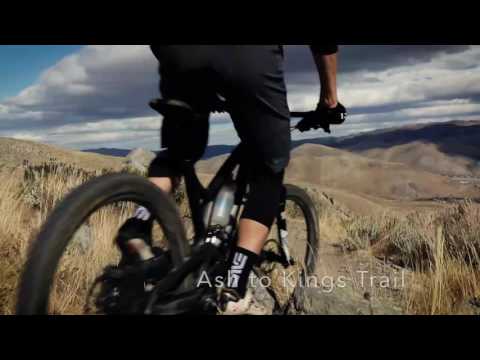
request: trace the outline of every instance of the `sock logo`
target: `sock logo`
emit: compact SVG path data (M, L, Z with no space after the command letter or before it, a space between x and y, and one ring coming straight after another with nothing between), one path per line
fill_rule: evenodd
M240 277L245 266L247 261L247 256L241 253L237 252L234 256L233 262L231 268L229 272L228 281L228 287L231 288L238 288L238 284L240 279Z
M148 209L147 209L144 207L139 207L136 211L134 217L140 220L147 221L150 219L151 215L151 214Z

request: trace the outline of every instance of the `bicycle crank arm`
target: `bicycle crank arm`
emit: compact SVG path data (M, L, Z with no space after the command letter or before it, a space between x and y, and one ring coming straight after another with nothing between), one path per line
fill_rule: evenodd
M199 288L194 289L194 290L184 293L179 294L175 293L170 294L168 297L161 300L154 304L152 308L152 315L179 315L188 313L194 311L195 309L202 310L208 310L204 308L209 304L204 300L208 297L205 296L205 289Z
M219 251L213 244L205 244L179 268L175 269L156 285L146 306L145 314L152 314L154 306L161 294L165 294L179 286L184 279L190 274L195 272L206 260L211 258Z
M116 280L121 280L130 277L157 278L161 278L171 269L172 265L170 257L168 253L163 255L137 264L133 266L127 266L124 268L112 267L105 269L105 277L110 278Z
M292 265L291 261L288 261L285 255L286 254L283 254L279 255L272 251L262 251L261 256L260 254L261 260L261 262L266 261L270 263L278 263L284 267L285 268L287 268Z

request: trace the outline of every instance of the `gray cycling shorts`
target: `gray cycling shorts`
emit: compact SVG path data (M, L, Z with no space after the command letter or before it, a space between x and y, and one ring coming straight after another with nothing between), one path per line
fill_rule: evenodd
M228 100L232 109L231 116L238 134L240 138L250 152L253 160L260 160L276 173L283 171L288 166L291 145L290 120L283 66L283 48L279 45L151 45L152 50L159 61L161 78L160 87L163 98L182 100L199 110L212 94L219 94ZM208 115L188 129L178 129L165 118L162 130L162 147L167 149L188 147L199 160L204 152L208 143Z

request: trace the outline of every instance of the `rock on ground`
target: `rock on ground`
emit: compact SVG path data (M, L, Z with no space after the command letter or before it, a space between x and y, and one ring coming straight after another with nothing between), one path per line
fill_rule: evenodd
M351 287L337 288L330 292L325 289L317 288L297 288L295 298L288 310L288 314L297 315L395 315L403 315L403 310L389 303L382 299L382 302L372 299L368 299L363 297ZM257 286L252 290L257 301L268 309L269 313L273 313L275 303L272 297L265 288L261 286Z
M321 289L305 289L305 297L307 314L316 315L400 315L403 313L401 309L391 304L387 303L382 298L382 303L376 300L363 297L351 287L346 287L342 288L338 287L331 292L327 292Z
M126 160L126 165L131 169L140 173L146 173L151 162L155 159L156 155L154 152L140 148L139 148L132 151L127 155Z
M92 235L90 226L89 226L85 224L78 229L73 238L71 242L71 246L77 248L83 253L87 252L90 247L92 246L93 242L93 237Z
M474 315L479 316L480 314L480 298L473 298L465 301L460 305L458 310L458 314L465 315Z

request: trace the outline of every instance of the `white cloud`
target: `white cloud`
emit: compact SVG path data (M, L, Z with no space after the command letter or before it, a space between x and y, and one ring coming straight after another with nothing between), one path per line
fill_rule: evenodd
M124 147L128 144L139 144L138 146L148 147L156 150L159 146L159 138L161 123L161 118L158 116L154 117L147 117L127 119L120 119L107 120L99 122L91 122L83 124L71 124L58 127L48 133L49 140L61 145L76 147Z
M38 142L43 141L45 140L44 136L40 135L36 135L29 133L15 133L9 136L12 137L10 138L21 140L35 141Z
M374 73L367 72L363 74L363 79L373 77L379 81L372 82L366 81L358 76L344 79L341 83L341 94L344 102L353 107L383 106L407 102L422 101L437 98L450 98L463 95L480 93L480 65L474 60L480 56L480 46L474 46L461 54L443 54L429 62L406 66L402 66ZM470 67L457 69L445 66L446 63L458 60L472 65Z
M431 118L440 116L444 117L446 116L459 115L471 113L480 113L480 104L471 103L467 100L463 99L459 100L447 101L442 104L428 106L428 107L413 108L409 109L404 109L400 110L401 114L408 118Z
M25 89L17 96L7 99L4 104L9 112L28 111L38 111L45 114L44 119L45 125L88 120L101 120L111 117L125 117L152 114L147 105L149 100L158 95L158 85L157 63L147 46L133 46L114 45L110 46L87 46L75 54L68 56L42 74L35 84Z
M147 117L127 119L117 120L106 120L99 122L90 122L83 124L66 125L56 128L54 134L83 133L99 132L107 130L114 131L129 131L133 130L138 131L149 131L153 130L158 131L161 124L161 119L159 115L155 117Z

